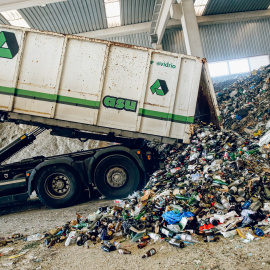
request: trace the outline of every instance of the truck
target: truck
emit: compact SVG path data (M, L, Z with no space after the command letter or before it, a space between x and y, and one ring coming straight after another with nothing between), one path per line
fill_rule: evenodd
M36 127L35 131L23 135L9 145L0 150L0 204L25 200L35 191L41 202L50 207L65 207L75 203L81 195L82 190L96 188L107 198L122 198L145 185L150 174L162 166L155 148L149 147L149 141L160 144L189 143L195 119L213 123L219 127L219 111L206 60L201 58L108 41L9 26L0 25L0 121L31 125ZM39 156L8 164L2 164L10 157L30 144L47 128L54 135L83 140L92 139L118 143L108 147L48 157Z

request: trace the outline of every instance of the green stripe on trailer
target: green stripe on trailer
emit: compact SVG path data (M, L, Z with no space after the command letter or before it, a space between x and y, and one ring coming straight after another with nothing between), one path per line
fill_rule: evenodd
M0 93L4 94L17 96L20 97L33 99L51 102L56 102L60 104L65 104L73 106L86 107L88 108L99 109L100 105L100 101L95 101L63 96L62 95L50 94L39 92L27 90L13 88L0 86ZM143 117L156 119L166 121L170 121L180 123L194 123L194 117L190 117L186 116L178 115L151 110L144 109L140 108L139 111L139 115Z
M40 92L25 90L20 89L16 89L15 94L17 96L22 97L26 97L30 98L39 99L47 101L53 102L57 100L57 95L53 94L49 94Z
M0 93L4 94L13 95L14 95L15 91L15 88L6 87L2 86L0 86Z
M172 118L172 122L186 123L190 123L190 124L194 123L194 117L183 116L179 115L174 115L173 113Z
M169 121L171 120L172 114L150 110L140 108L139 111L139 115L145 117L158 119L162 120Z
M143 117L157 119L166 121L170 121L180 123L194 123L194 117L190 117L186 116L178 115L167 113L150 110L140 108L139 111L139 115Z
M100 105L100 102L98 101L87 100L76 98L68 97L59 95L57 98L57 103L64 104L79 106L87 107L92 108L98 109Z
M78 98L68 97L54 94L50 94L39 92L27 90L13 88L0 86L0 94L4 94L9 95L32 99L40 100L50 102L56 102L60 104L65 104L75 106L91 108L98 109L100 105L100 102L98 101L87 100Z

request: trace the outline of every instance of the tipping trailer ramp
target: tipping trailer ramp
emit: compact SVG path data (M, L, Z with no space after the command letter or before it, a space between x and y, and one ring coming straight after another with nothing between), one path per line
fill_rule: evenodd
M164 143L184 142L188 144L194 120L203 115L205 119L219 125L218 118L219 114L214 91L205 59L168 52L124 44L69 35L65 35L34 30L0 25L0 102L0 110L5 119L19 123L26 123L32 125L46 125L106 134L110 133L117 137L138 138Z
M38 158L34 158L31 162L26 160L20 163L15 163L6 165L2 165L2 163L26 147L33 143L37 136L41 134L47 128L39 127L34 130L28 134L24 134L17 139L12 142L8 145L0 150L0 205L10 203L22 201L27 200L29 196L27 189L27 181L25 173L21 173L23 167L26 171L30 163L33 167L33 165L39 162Z
M0 150L0 164L1 164L8 159L23 149L29 145L33 143L33 142L39 134L40 134L47 129L39 127L37 128L28 134L25 134L21 136L5 147Z

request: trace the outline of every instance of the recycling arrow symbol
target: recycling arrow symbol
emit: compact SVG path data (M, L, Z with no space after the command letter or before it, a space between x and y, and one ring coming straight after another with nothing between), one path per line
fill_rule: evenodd
M157 93L155 94L162 96L166 95L168 92L169 91L167 86L166 81L159 79L157 80L156 80L154 84L150 87L152 94L153 94Z
M6 58L11 59L15 57L19 50L19 46L15 35L14 33L2 31L1 33L0 31L0 58Z

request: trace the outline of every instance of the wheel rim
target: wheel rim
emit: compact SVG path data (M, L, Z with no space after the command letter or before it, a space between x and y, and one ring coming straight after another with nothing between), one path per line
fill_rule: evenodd
M108 170L106 174L106 181L109 186L113 188L118 188L123 186L126 184L128 177L126 172L123 168L117 167L113 167Z
M45 185L45 190L48 195L53 198L60 199L66 197L70 190L70 182L69 178L65 175L60 173L53 173L46 178Z

